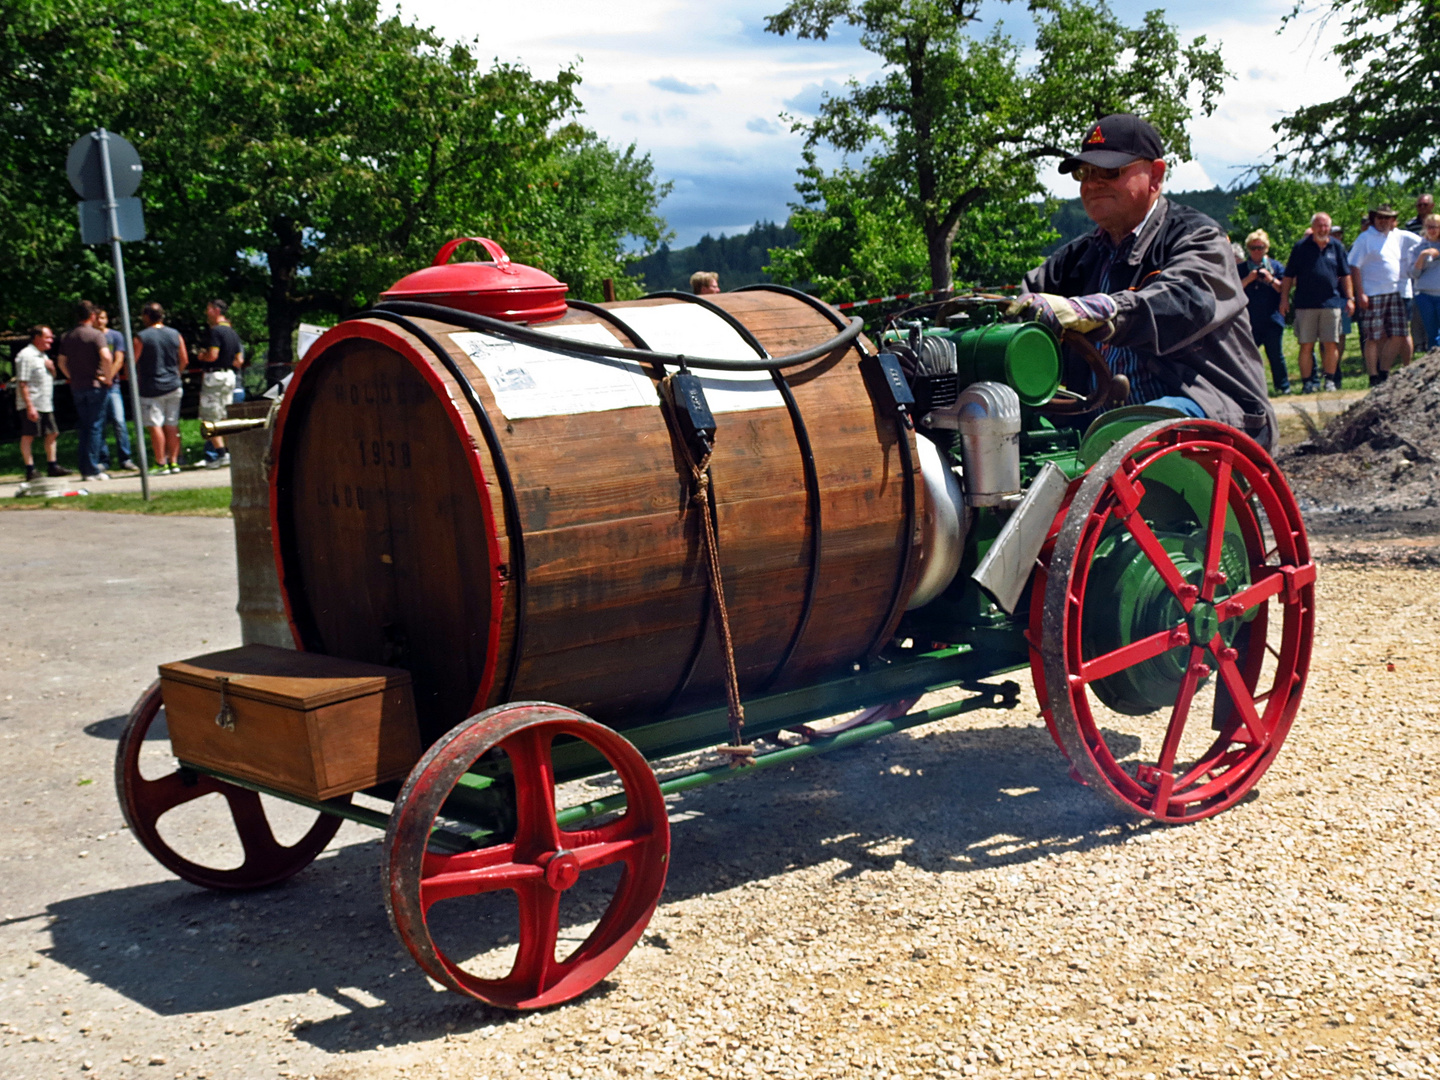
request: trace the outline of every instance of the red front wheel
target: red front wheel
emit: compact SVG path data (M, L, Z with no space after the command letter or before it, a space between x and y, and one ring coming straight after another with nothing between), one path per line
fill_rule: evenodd
M1142 427L1117 443L1086 474L1065 510L1032 606L1035 680L1047 722L1084 782L1131 815L1167 822L1194 821L1221 812L1248 793L1273 762L1297 714L1307 675L1313 635L1315 569L1296 502L1275 463L1252 439L1220 423L1180 419Z
M396 934L430 976L449 989L503 1008L532 1009L569 1001L597 983L618 965L643 933L658 903L668 869L669 831L664 799L653 773L639 752L621 735L573 710L545 703L510 703L486 711L456 727L432 747L412 771L395 805L385 843L384 883L387 906ZM432 909L443 903L488 893L511 894L518 905L518 942L509 972L496 978L478 974L441 944ZM619 778L628 802L623 816L592 829L566 831L557 821L552 743L580 739L602 754ZM499 810L512 824L504 841L457 853L438 850L431 840L432 829L459 787L475 788L470 768L488 754L488 763L508 758L508 778L514 789ZM561 897L587 874L617 865L621 871L597 924L568 955L561 956Z
M148 733L164 707L158 679L141 695L129 716L118 745L115 776L118 797L125 821L141 845L166 868L188 882L216 890L245 890L262 888L288 879L313 861L336 834L343 819L323 812L305 834L292 845L282 845L276 838L258 793L181 767L152 780L143 776L139 760ZM243 853L241 866L216 869L182 856L161 835L159 824L165 814L212 793L223 796Z

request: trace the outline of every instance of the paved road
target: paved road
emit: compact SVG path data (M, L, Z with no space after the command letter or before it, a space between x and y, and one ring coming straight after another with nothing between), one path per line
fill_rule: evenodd
M332 1051L349 1033L350 1012L377 1003L399 966L380 900L373 847L355 845L376 835L353 826L304 878L304 888L283 887L237 901L179 882L150 858L124 829L111 780L116 740L127 712L162 662L239 644L232 527L227 519L48 512L0 517L0 587L9 604L0 651L0 1006L0 1074L7 1080L54 1080L58 1077L198 1076L251 1078L323 1071ZM319 1022L300 1042L288 1032L291 1015ZM407 990L423 999L438 998L413 972ZM378 1018L363 1034L378 1042L384 1021ZM355 963L371 952L382 963Z

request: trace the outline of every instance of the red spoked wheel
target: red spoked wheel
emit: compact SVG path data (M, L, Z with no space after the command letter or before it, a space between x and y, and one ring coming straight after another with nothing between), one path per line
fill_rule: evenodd
M641 754L621 735L571 709L543 702L522 702L493 707L458 726L432 746L410 774L395 805L385 843L384 881L387 906L396 933L430 977L452 990L507 1009L534 1009L571 1000L612 972L639 939L659 902L669 864L669 824L663 796L653 773ZM513 966L502 978L483 978L467 970L444 952L432 935L430 909L442 901L502 891L512 891L518 900L518 945ZM514 839L457 854L436 850L429 837L447 799L478 759L496 749L508 756L514 788ZM592 829L566 832L557 822L552 743L564 735L584 741L603 755L622 783L628 803L622 817ZM595 928L567 957L557 957L561 896L588 872L616 864L622 867L617 885Z
M140 755L148 732L164 707L158 679L141 695L130 714L119 742L116 764L116 787L124 819L137 839L158 862L184 880L210 889L235 891L257 889L283 882L311 863L335 835L343 819L321 812L313 826L294 845L281 845L276 839L258 793L182 767L151 781L140 773ZM221 795L226 801L244 855L240 867L219 869L204 866L179 855L161 835L157 827L161 817L180 806L212 793Z
M1298 507L1278 467L1256 442L1226 425L1201 420L1171 420L1145 426L1120 440L1094 465L1071 495L1032 605L1032 661L1045 718L1082 780L1131 815L1177 824L1220 813L1248 793L1271 765L1294 721L1304 689L1313 639L1315 570Z

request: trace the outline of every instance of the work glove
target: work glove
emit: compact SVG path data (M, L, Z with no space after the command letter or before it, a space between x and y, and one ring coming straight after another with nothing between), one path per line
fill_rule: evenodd
M1042 323L1060 335L1066 330L1074 330L1087 336L1099 330L1098 340L1107 340L1114 331L1112 320L1118 307L1110 295L1099 293L1076 297L1066 297L1045 293L1031 293L1020 296L1007 307L1007 315L1027 317Z

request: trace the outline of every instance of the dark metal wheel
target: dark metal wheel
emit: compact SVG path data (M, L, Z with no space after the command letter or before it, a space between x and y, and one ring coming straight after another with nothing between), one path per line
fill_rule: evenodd
M532 1009L569 1001L597 983L618 965L643 933L659 901L668 868L669 830L664 798L652 771L640 753L621 735L573 710L544 702L502 704L466 721L435 743L411 772L395 804L384 846L384 885L387 907L397 935L431 977L450 989L503 1008ZM501 978L482 978L462 968L434 939L427 913L439 901L505 890L515 893L519 903L518 948L512 969ZM514 838L471 851L445 853L430 843L431 832L447 798L479 759L497 749L508 758L514 791ZM582 740L601 753L620 778L628 802L619 819L592 829L566 832L557 822L552 742L565 737ZM613 894L592 933L564 959L557 958L560 897L587 872L618 863L623 868Z
M1248 793L1273 762L1297 714L1307 674L1313 636L1315 571L1298 507L1279 469L1257 443L1226 425L1202 420L1167 420L1134 430L1105 453L1072 492L1035 592L1031 618L1032 665L1046 721L1080 779L1130 815L1176 824L1220 813Z
M156 780L147 780L140 774L139 759L146 735L164 705L158 680L143 693L131 711L119 742L115 774L117 792L123 815L134 836L157 861L184 880L211 889L236 891L263 888L290 878L312 862L335 835L343 821L340 817L322 813L302 838L289 847L277 842L258 793L182 767ZM224 797L243 851L243 863L237 868L216 869L200 865L178 854L158 832L158 822L167 812L213 792Z

